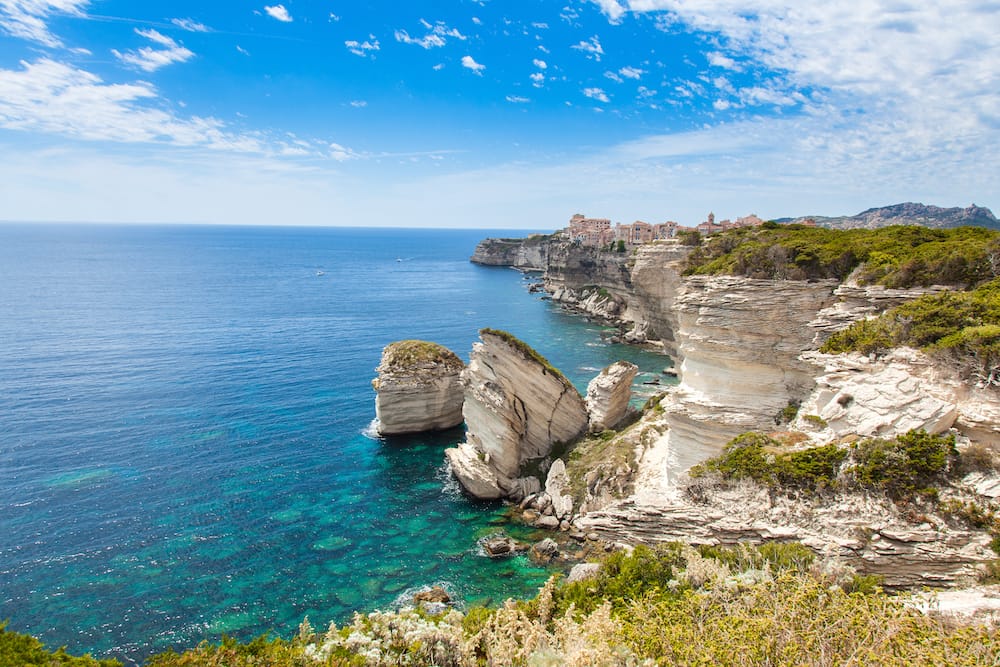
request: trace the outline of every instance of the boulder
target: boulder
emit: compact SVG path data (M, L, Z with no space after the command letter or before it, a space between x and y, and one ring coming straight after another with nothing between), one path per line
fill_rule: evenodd
M566 519L573 513L573 498L568 492L570 486L565 464L562 459L556 459L550 467L546 481L545 492L551 500L552 506L552 515L561 520Z
M557 530L560 525L560 520L553 516L548 515L537 518L533 525L536 527L551 530Z
M464 390L463 412L467 427L467 446L482 466L477 466L477 478L483 478L488 469L504 497L524 497L532 492L529 486L513 484L521 475L522 466L527 462L547 457L555 443L573 441L587 429L588 419L583 399L567 378L527 345L506 332L485 329L480 332L481 342L474 345L469 366L461 373ZM483 498L495 498L492 485L486 484L489 495L482 495L456 471L456 476L470 494ZM459 455L447 450L453 469L459 457L473 467L468 454Z
M436 603L447 604L451 602L451 596L440 586L433 586L432 588L420 591L413 595L413 602L417 604L426 603Z
M590 430L596 432L615 427L626 415L631 397L631 386L639 367L626 361L618 361L604 369L588 385L585 401L589 417Z
M505 493L500 485L495 471L480 458L480 454L469 443L461 443L457 447L446 449L445 454L451 471L466 492L475 498L487 500L503 498Z
M513 555L519 551L523 551L525 549L513 539L505 535L494 535L482 539L480 543L486 555L492 558L500 558Z
M559 548L557 543L552 538L545 538L531 547L530 552L531 559L537 562L545 564L550 562L559 555Z
M416 340L405 340L392 343L384 348L380 364L377 368L378 376L372 383L376 391L376 414L379 434L393 435L445 429L456 426L462 422L463 391L460 378L464 364L453 352L435 343Z

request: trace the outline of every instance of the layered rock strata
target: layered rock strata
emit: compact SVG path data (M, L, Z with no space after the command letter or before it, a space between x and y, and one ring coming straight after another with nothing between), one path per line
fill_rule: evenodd
M591 431L598 432L615 427L627 414L631 397L631 385L638 371L637 365L624 361L618 361L604 369L588 385L585 402L589 417Z
M481 342L474 345L469 365L462 374L464 393L463 412L467 427L467 443L445 451L453 472L468 493L481 498L522 497L538 490L541 485L535 477L522 477L522 469L527 462L546 458L556 443L569 443L586 430L588 418L583 399L567 379L524 343L506 333L485 329L480 332Z
M477 245L471 258L473 263L489 266L507 266L525 270L534 270L541 271L545 269L548 263L548 254L551 237L547 235L533 235L523 239L490 238L484 240Z
M377 368L378 376L372 383L376 393L377 431L384 436L445 429L456 426L462 422L463 389L460 379L464 364L459 357L445 347L426 341L406 340L392 343L384 348L380 364Z

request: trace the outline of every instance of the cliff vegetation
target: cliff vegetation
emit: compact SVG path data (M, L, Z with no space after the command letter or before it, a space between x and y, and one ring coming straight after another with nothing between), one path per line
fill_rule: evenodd
M418 366L440 364L449 368L461 370L464 366L460 358L451 351L436 343L419 340L405 340L392 343L386 347L382 362L387 370L410 370Z
M711 236L688 255L684 275L712 275L727 274L754 278L802 280L831 279L844 280L856 269L860 268L856 276L860 284L880 284L894 289L936 284L969 287L994 276L1000 271L1000 232L974 227L943 229L899 225L877 229L837 230L793 224L766 223L759 227L739 228Z
M917 348L959 364L969 375L986 384L993 385L1000 384L1000 285L1000 279L994 279L970 291L962 292L948 292L924 296L891 309L876 318L858 321L847 328L832 335L821 348L822 353L841 353L854 351L877 356L883 355L895 347L906 346Z

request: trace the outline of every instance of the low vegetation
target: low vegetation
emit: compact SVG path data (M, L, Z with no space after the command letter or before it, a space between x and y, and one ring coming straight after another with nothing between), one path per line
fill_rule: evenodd
M121 662L111 659L94 659L90 655L78 656L73 656L67 653L64 646L54 651L47 650L39 640L32 636L7 630L7 622L0 622L0 665L14 667L121 667Z
M947 483L948 475L963 470L953 434L934 435L915 430L891 439L867 438L846 447L831 444L789 451L776 439L763 433L751 432L743 434L728 443L721 455L692 468L689 475L696 478L713 472L728 480L749 479L775 490L818 492L825 489L847 488L882 492L895 500L912 500L920 496L936 497L938 487Z
M995 664L1000 654L1000 634L994 626L960 626L917 611L903 598L886 595L871 578L857 577L847 568L835 572L818 568L811 551L801 545L772 543L763 547L704 547L698 550L675 543L608 555L596 577L561 586L552 578L531 601L508 601L496 609L481 608L432 614L418 610L357 615L351 624L317 633L306 620L292 640L260 638L245 645L227 639L219 645L204 644L188 652L162 654L150 660L153 667L201 665L301 667L315 665L436 665L443 666L518 665L804 665L875 664L888 666L922 664L972 665Z
M507 331L490 328L484 328L479 331L480 336L492 335L497 337L506 342L521 353L525 359L532 360L540 364L544 369L555 377L559 379L568 387L572 387L572 385L565 375L550 363L545 357L540 354L529 345Z
M464 363L455 353L443 346L433 342L418 340L404 340L391 343L384 350L382 363L388 370L405 370L424 365L435 365L440 364L459 369L463 367Z
M836 353L855 351L880 357L895 347L906 346L916 348L959 365L967 375L987 385L1000 385L1000 279L994 279L967 292L947 292L924 296L889 310L877 318L859 321L830 337L821 348L821 352Z
M877 284L898 288L937 284L970 287L1000 274L1000 233L977 227L962 227L951 229L932 229L920 226L894 226L877 229L837 230L799 225L780 225L770 222L758 227L739 228L711 236L689 254L685 271L686 275L705 275L728 274L755 278L803 280L832 279L843 281L851 272L860 267L857 277L862 284Z

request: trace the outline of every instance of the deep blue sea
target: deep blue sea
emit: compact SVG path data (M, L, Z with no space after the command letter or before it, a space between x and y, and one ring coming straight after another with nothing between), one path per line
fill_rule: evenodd
M315 627L349 621L351 612L387 608L413 588L442 582L468 605L533 593L550 573L522 557L492 562L477 552L476 539L500 529L530 539L527 529L506 524L502 505L474 503L460 495L443 466L443 449L463 439L463 431L381 440L369 435L375 407L371 382L383 345L403 338L424 338L446 345L467 360L480 327L506 328L535 347L582 389L599 368L624 357L656 376L670 360L654 353L603 342L604 330L527 292L525 277L511 269L478 267L467 261L480 238L506 233L483 230L339 229L0 224L0 619L10 619L10 629L37 635L47 644L140 663L147 654L229 634L246 640L266 631L289 637L307 614Z

